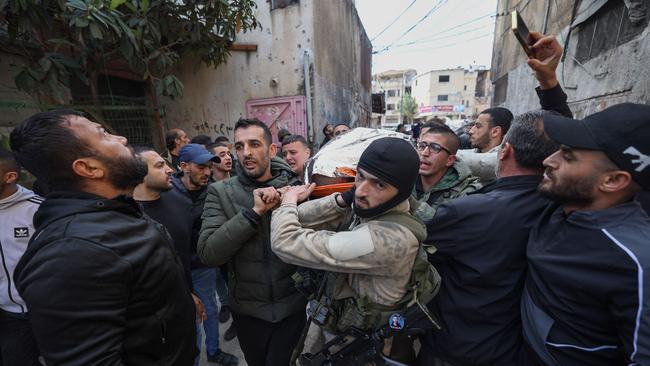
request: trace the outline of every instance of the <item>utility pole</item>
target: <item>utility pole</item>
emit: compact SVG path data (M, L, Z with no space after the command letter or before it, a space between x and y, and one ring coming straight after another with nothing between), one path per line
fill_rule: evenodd
M403 104L405 88L405 73L403 70L402 75L401 91L400 94L401 98L400 103L400 107L399 124L403 124Z

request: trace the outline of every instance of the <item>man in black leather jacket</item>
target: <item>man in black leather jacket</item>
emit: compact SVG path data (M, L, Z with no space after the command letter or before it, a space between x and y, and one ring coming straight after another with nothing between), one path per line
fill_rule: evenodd
M50 189L50 193L35 215L34 222L36 232L15 271L17 287L30 311L30 321L38 344L47 365L192 365L196 354L195 337L195 310L180 261L175 253L171 239L164 227L146 216L131 197L134 188L147 173L147 168L126 145L126 139L109 133L100 125L84 118L76 112L63 110L39 113L22 122L11 134L10 143L18 161Z

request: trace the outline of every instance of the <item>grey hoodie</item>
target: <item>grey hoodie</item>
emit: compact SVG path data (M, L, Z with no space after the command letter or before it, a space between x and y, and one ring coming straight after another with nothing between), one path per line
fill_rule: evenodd
M23 300L16 290L13 278L14 269L27 248L27 244L34 233L33 217L43 199L28 189L18 185L18 191L10 196L0 200L0 221L2 225L0 232L0 253L2 269L0 269L0 308L5 311L15 313L25 313L27 309Z

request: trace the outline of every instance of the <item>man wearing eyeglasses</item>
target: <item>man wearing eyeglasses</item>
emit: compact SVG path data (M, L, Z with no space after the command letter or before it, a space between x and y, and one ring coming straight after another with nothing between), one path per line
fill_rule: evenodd
M448 200L464 196L481 188L478 178L471 175L469 167L461 161L456 160L456 156L460 143L458 136L447 125L436 125L431 127L421 136L416 146L420 157L419 176L412 194L420 203L415 213L423 220L431 219L435 213L437 207Z
M497 153L496 181L475 193L440 205L432 219L426 222L428 235L424 243L435 246L436 252L428 258L439 271L443 280L439 294L429 305L435 316L440 320L441 330L427 333L422 342L418 365L491 365L508 366L531 365L522 352L523 342L522 320L519 309L527 269L526 248L531 230L548 204L548 200L537 193L537 186L541 180L544 169L543 161L557 150L557 143L544 133L543 119L546 114L557 112L533 111L515 117ZM554 37L531 32L537 41L533 47L537 58L527 61L535 71L541 87L556 94L555 105L546 108L572 115L556 77L555 70L563 52L562 48Z

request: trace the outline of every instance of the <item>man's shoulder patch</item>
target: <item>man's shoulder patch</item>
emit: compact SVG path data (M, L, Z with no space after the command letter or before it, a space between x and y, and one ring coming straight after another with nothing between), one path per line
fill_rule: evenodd
M340 261L344 261L356 258L373 252L375 248L369 228L364 225L356 230L350 231L338 232L330 237L327 244L327 248L333 258Z

